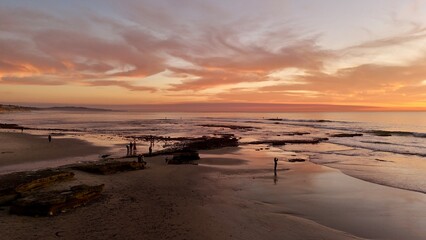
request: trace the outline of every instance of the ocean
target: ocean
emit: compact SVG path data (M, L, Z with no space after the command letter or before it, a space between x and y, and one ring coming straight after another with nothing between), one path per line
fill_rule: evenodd
M399 188L426 193L426 134L426 112L343 112L287 113L184 113L177 112L163 113L131 112L105 112L40 111L0 114L0 123L14 123L22 126L39 129L29 131L35 134L53 133L58 135L73 136L98 144L112 147L113 155L124 155L124 146L131 138L148 135L178 137L197 137L218 134L233 134L240 139L241 143L260 140L309 139L316 138L328 138L328 141L313 145L290 144L273 147L278 151L277 156L284 159L293 156L304 158L312 162L338 169L351 176L372 182ZM334 137L333 134L356 133L360 136L348 137ZM156 144L156 149L166 147L167 143ZM141 147L146 147L147 143L140 142ZM243 128L229 128L232 126L243 126Z

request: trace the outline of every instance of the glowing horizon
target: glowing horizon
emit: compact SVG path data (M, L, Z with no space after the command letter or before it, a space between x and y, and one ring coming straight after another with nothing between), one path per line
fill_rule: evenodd
M389 110L426 110L426 2L415 0L339 1L335 0L317 1L289 1L276 0L265 2L242 0L222 4L212 0L156 1L152 0L98 1L83 1L63 2L50 0L9 2L0 0L0 103L21 102L30 103L84 105L192 104L197 103L230 103L236 105L245 103L326 105L335 110L342 106L380 107Z

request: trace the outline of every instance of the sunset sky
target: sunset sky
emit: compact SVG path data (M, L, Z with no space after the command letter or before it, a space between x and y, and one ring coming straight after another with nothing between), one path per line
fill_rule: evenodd
M220 1L216 0L72 0L22 0L16 1L0 0L0 103L36 103L93 105L197 103L266 103L355 105L389 107L393 109L426 109L426 1L420 0L245 0Z

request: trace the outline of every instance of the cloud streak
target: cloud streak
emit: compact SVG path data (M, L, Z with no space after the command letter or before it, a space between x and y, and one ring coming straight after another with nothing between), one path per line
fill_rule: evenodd
M187 100L191 95L195 99L204 98L212 101L294 103L333 103L379 105L424 103L424 94L416 88L426 79L426 40L426 22L411 24L394 24L403 26L400 32L371 39L343 49L334 49L319 45L323 34L320 30L311 31L288 19L277 19L273 21L262 15L243 15L229 12L230 5L211 2L188 1L188 10L174 3L143 2L127 0L126 4L103 6L99 11L67 12L55 12L19 6L4 6L0 11L0 84L12 86L59 86L85 86L89 88L104 87L110 91L115 86L132 92L145 92L145 96L159 98L163 96L172 101ZM274 73L292 70L304 73L296 76L284 75L278 78ZM149 79L160 74L163 79L161 83ZM394 57L388 51L397 49ZM286 4L273 1L271 4ZM175 12L170 8L174 4ZM271 14L277 14L270 8Z

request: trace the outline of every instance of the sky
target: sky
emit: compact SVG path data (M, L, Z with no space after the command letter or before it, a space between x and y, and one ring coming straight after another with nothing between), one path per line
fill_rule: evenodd
M79 0L18 0L14 1L0 0L0 103L66 104L81 105L118 105L204 103L231 104L246 103L324 105L338 105L380 107L398 110L426 110L426 1L422 0L237 0L222 1L214 0L93 0L89 1Z

